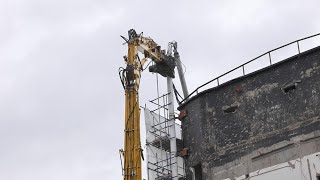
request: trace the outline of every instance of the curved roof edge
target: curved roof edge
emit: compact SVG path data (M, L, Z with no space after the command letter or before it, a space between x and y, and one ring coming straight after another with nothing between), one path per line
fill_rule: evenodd
M313 48L296 55L290 57L273 64L257 70L248 74L232 79L226 82L212 88L207 89L202 91L186 100L185 102L179 105L178 110L180 110L182 109L188 104L199 97L208 92L210 92L216 90L220 88L228 85L232 83L246 78L257 74L275 67L279 65L287 62L292 60L296 58L296 57L303 56L307 55L318 50L320 50L320 46L318 46Z

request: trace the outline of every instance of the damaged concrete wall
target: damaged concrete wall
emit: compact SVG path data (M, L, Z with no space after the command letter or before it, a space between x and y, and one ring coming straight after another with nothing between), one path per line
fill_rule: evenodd
M279 160L275 158L265 163L260 163L259 167L252 164L252 158L256 157L259 150L268 153L276 150L273 146L282 143L293 144L293 148L298 144L294 137L300 137L305 134L311 134L320 129L320 46L311 50L245 76L233 80L212 89L206 90L179 107L180 110L186 110L187 115L182 121L182 127L184 143L184 147L189 148L190 152L189 156L185 159L187 175L187 179L191 179L189 167L195 167L200 164L202 168L202 179L211 179L228 178L230 172L222 174L217 178L218 169L229 168L241 164L246 168L231 172L235 176L239 176L253 171L257 168L261 168L287 161L293 158L299 157L299 152L289 151L297 155ZM317 141L310 152L313 153L320 150L320 143ZM317 138L319 135L313 134L311 138ZM260 161L266 161L262 157ZM274 149L269 151L265 149ZM304 151L303 148L298 151Z

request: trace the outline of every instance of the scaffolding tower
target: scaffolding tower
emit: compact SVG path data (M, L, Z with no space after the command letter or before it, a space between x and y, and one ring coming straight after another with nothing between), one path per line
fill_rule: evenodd
M172 137L170 130L172 128L169 122L170 118L168 105L169 106L168 96L171 93L167 93L152 100L149 102L156 108L152 110L147 109L149 108L144 108L145 117L146 133L146 140L147 162L147 174L149 180L163 180L180 179L185 177L184 163L183 158L176 155L175 153L176 158L177 159L173 160L170 145L170 141ZM183 148L182 138L181 131L181 126L177 121L173 125L175 129L175 136L177 148L175 149L179 150ZM178 175L174 177L172 171L172 167L177 163L178 171Z

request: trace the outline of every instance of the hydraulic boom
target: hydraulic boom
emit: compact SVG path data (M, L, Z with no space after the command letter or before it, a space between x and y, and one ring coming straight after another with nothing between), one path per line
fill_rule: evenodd
M124 57L126 68L120 68L119 71L120 78L125 91L125 117L124 140L124 149L120 151L124 159L123 170L123 174L124 180L142 180L141 164L141 160L143 157L140 139L140 119L139 96L139 87L142 69L147 59L151 59L155 64L149 67L149 71L152 72L158 73L165 77L170 77L174 78L174 74L175 62L173 57L166 55L165 51L149 37L145 37L141 34L137 34L135 30L131 29L128 33L129 38L122 37L128 45L128 55ZM143 54L144 58L140 60L138 53L139 52Z

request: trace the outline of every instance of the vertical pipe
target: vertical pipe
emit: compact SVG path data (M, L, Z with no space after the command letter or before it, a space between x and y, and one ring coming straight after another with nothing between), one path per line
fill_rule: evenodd
M176 138L175 127L174 108L174 103L173 99L174 99L173 93L173 89L172 78L168 77L167 78L167 82L168 100L169 120L168 123L169 128L170 146L172 170L172 174L173 180L178 180L178 171L176 154L177 154Z
M195 180L195 169L192 167L188 168L190 169L192 176L192 180Z
M271 66L272 64L271 55L269 51L268 56L269 54L269 60Z
M300 50L299 41L297 41L298 52L300 55Z
M159 171L158 170L159 166L158 161L158 156L156 152L156 174L158 178L159 174Z
M147 176L149 180L150 178L150 171L149 173L150 169L148 160L147 159ZM147 158L148 158L148 157L147 156Z
M309 159L307 159L308 170L309 174L310 180L312 180L312 177L311 172Z

